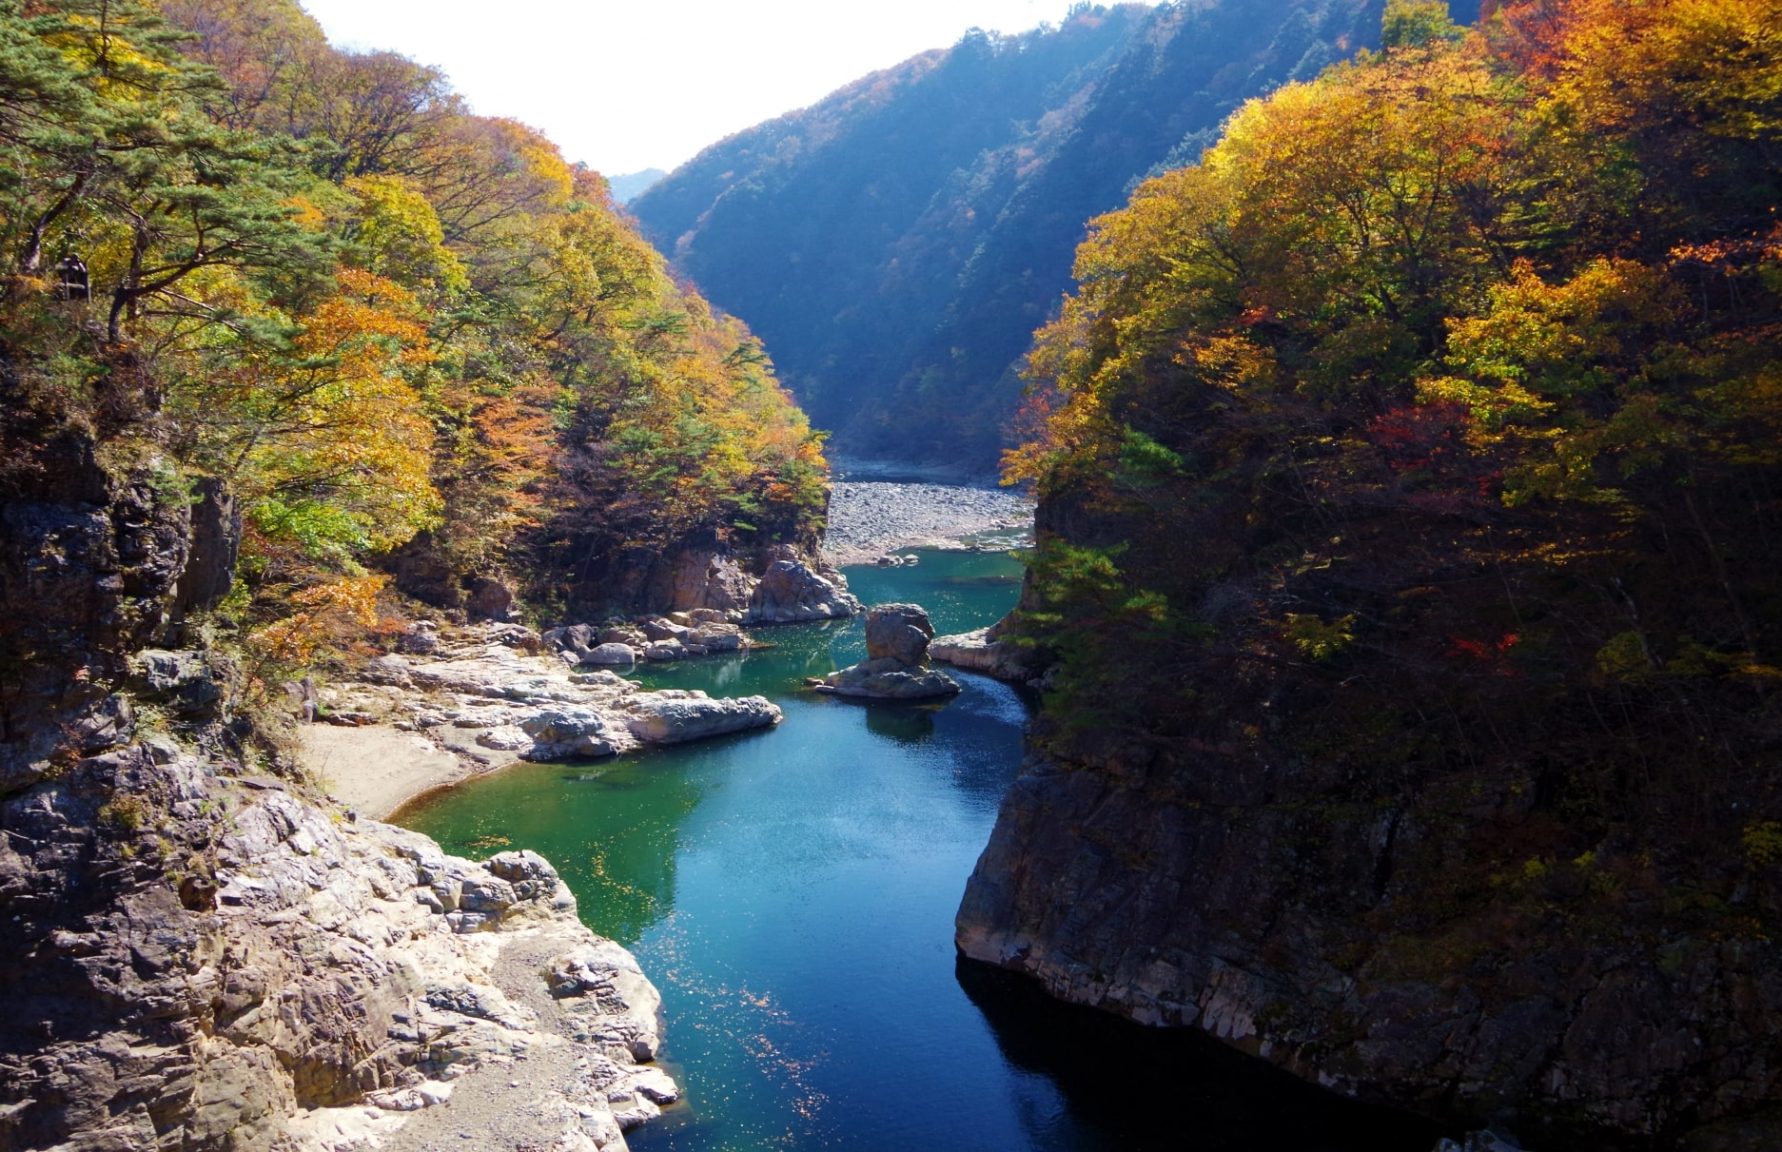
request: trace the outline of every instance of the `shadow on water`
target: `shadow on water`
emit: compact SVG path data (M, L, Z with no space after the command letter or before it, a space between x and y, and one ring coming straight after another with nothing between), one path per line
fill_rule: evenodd
M1428 1152L1443 1131L1420 1118L1344 1099L1226 1047L1195 1031L1147 1028L1096 1010L1054 1001L1029 977L961 959L954 970L960 987L989 1024L1001 1054L1015 1069L1043 1078L1062 1093L1062 1109L1017 1108L1031 1147L1135 1152Z
M918 744L931 740L935 732L935 710L930 707L907 705L881 705L865 708L865 720L867 732L904 744Z

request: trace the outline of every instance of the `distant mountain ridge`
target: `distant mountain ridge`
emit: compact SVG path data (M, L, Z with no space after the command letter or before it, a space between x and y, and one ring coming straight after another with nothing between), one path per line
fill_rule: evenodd
M1227 115L1245 100L1377 43L1383 0L1197 0L1161 5L1077 6L1062 24L1008 37L974 30L950 49L928 52L841 89L821 102L738 134L707 149L630 204L644 231L716 304L744 319L762 338L814 423L833 431L838 449L851 455L993 467L1020 394L1017 362L1070 283L1072 255L1090 217L1117 207L1137 180L1153 170L1195 161Z
M638 197L669 174L666 170L653 167L636 172L607 176L611 197L620 204L625 204Z

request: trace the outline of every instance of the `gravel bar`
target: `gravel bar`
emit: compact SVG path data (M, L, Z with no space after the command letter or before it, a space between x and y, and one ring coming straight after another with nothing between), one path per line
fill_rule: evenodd
M840 481L833 484L824 557L836 565L868 563L890 553L913 548L960 549L978 547L1018 548L1032 542L1033 504L1026 496L1011 491L927 483Z

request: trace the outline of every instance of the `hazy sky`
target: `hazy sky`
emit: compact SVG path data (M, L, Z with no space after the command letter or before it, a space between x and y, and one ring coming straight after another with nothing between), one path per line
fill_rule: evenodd
M391 49L443 69L480 114L514 117L540 129L561 145L566 155L610 174L675 166L726 135L812 102L858 77L930 48L950 46L971 26L1012 33L1063 18L1072 0L527 0L301 0L336 45L356 49Z

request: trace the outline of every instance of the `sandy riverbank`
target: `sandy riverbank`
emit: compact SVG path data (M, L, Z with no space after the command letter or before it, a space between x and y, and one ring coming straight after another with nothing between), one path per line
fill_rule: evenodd
M330 796L345 806L374 819L385 820L409 800L434 789L455 784L476 775L516 761L508 756L502 764L480 763L440 746L427 736L376 724L359 727L340 727L324 724L303 724L299 730L300 753L303 761Z
M886 554L917 548L1015 547L1031 537L1032 504L1013 492L918 482L842 481L834 484L825 557L837 565L869 563ZM418 796L510 765L520 759L515 753L476 742L477 730L444 725L424 731L406 731L377 720L357 726L301 724L299 734L300 757L330 795L345 806L382 821ZM334 711L353 711L369 706L363 694L374 689L343 684L327 702ZM538 656L540 670L561 676L561 666Z

